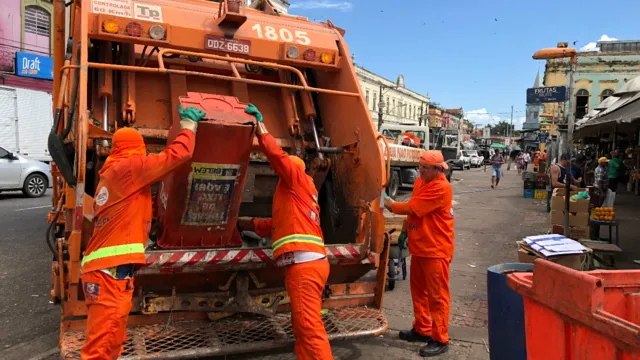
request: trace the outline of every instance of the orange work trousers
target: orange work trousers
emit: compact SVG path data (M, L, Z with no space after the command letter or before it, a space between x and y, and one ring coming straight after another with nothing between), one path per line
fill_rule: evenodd
M428 258L412 256L410 268L410 285L415 319L413 327L419 334L426 336L431 336L434 340L445 344L449 342L448 331L449 324L450 302L449 276L450 262L448 259L436 258Z
M322 293L329 274L329 262L325 259L290 265L285 269L285 281L286 289L290 298L293 331L295 338L295 352L299 360L333 360L331 349L321 316L322 306Z
M86 327L85 342L81 351L81 360L116 360L122 351L126 336L127 322L129 313L132 306L133 285L133 279L118 280L101 271L92 271L82 274L83 287L88 311L88 315Z

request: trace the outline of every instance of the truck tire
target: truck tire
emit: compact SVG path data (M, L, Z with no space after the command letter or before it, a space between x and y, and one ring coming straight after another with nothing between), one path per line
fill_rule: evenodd
M47 182L47 178L43 175L38 173L35 173L28 176L25 181L23 187L23 192L26 196L34 198L36 197L40 197L44 195L46 191L48 186Z
M446 177L449 183L451 183L451 178L453 173L453 169L451 168L449 168L446 174Z
M391 174L391 178L387 187L387 194L393 199L395 199L397 195L400 185L400 177L397 171L392 171Z

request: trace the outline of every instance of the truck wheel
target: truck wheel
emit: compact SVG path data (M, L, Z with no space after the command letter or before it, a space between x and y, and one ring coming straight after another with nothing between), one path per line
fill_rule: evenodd
M389 197L393 198L394 200L397 195L400 184L400 179L397 171L392 171L391 178L388 185L387 190Z
M31 197L40 197L44 195L46 191L47 187L47 179L43 175L35 173L28 176L23 186L23 192L26 196Z
M451 179L453 171L451 168L447 171L446 177L449 183L451 183Z

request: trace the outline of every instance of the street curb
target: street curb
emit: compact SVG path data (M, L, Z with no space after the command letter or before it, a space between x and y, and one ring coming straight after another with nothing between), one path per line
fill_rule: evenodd
M20 343L0 352L0 359L7 360L40 360L51 356L58 351L59 334L57 331L42 336L30 341Z

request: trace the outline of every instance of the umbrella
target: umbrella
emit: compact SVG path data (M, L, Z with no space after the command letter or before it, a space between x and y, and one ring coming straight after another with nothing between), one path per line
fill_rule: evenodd
M505 145L498 143L494 143L489 147L493 148L497 148L505 150L507 147Z
M514 151L521 151L522 149L518 146L513 146L511 150Z

